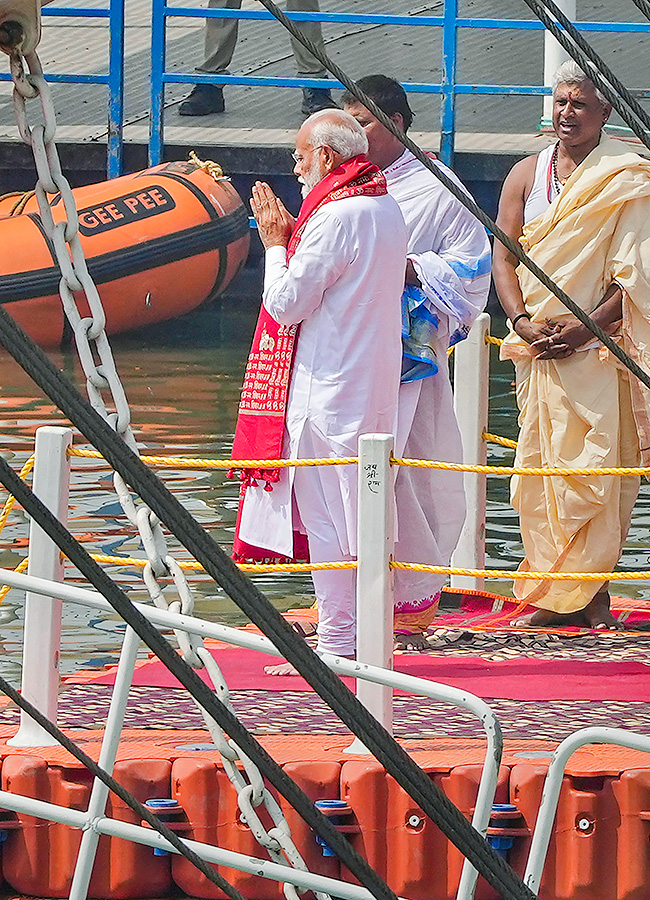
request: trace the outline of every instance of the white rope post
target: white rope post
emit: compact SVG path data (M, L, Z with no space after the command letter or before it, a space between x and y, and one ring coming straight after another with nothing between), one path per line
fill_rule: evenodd
M23 650L22 695L52 721L56 722L58 701L62 602L52 597L45 598L27 591L25 599ZM36 431L33 489L35 494L60 521L67 523L70 471L70 463L67 451L72 442L72 429L56 426L43 426ZM32 519L30 529L28 574L59 583L63 581L63 563L59 548ZM11 745L29 747L57 745L57 741L30 717L21 711L20 727L16 735L7 742Z
M489 393L489 346L486 339L490 329L490 316L484 312L476 320L467 339L455 346L454 353L454 407L462 438L464 464L485 465L487 457L483 434L487 430ZM464 480L467 508L467 513L460 539L452 558L452 566L459 568L485 568L485 556L486 474L465 473ZM461 576L451 576L451 587L479 590L484 589L484 579Z
M358 490L357 603L357 661L387 669L392 669L393 653L393 582L390 564L394 550L394 475L390 461L393 450L394 437L388 434L367 434L359 438ZM357 697L388 731L392 732L392 689L386 686L363 681L357 681ZM349 752L364 752L356 740Z
M552 87L553 76L561 64L571 57L552 35L549 31L545 30L544 39L544 86ZM571 21L575 22L577 18L577 0L555 0L557 6ZM543 102L543 115L541 123L542 128L552 128L552 116L553 102L551 96L545 96Z

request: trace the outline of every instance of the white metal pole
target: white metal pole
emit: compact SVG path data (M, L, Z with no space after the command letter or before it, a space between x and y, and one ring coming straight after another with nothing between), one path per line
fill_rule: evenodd
M545 87L551 87L554 74L562 63L571 57L550 33L545 30L544 39L544 83ZM557 6L571 21L575 22L577 18L577 0L555 0ZM545 96L543 102L543 116L541 124L542 128L552 127L552 97Z
M52 597L46 598L27 592L25 600L22 682L22 695L52 721L56 721L58 701L62 601ZM70 471L70 464L67 452L72 442L72 429L56 426L44 426L36 430L33 488L35 494L60 521L67 523ZM30 527L28 574L57 582L63 582L63 563L59 548L32 519ZM20 727L15 736L8 741L9 745L30 747L56 745L57 741L25 713L21 712Z
M487 457L483 433L487 430L489 393L489 346L486 341L490 325L490 316L484 312L476 320L467 339L456 345L454 352L454 407L462 438L464 463L474 465L485 465ZM452 558L452 566L459 568L470 568L483 569L485 565L485 538L486 474L465 473L464 480L467 508L467 514L459 542ZM451 578L452 588L484 589L484 579L456 575Z
M393 449L393 436L388 434L361 435L359 442L358 484L357 609L357 661L391 670L393 659L393 580L390 565L394 550L393 510L394 506L394 475L390 461ZM392 732L392 689L386 686L364 682L357 682L357 697L387 730ZM351 752L360 752L359 742L355 741Z
M98 763L104 770L112 774L122 733L122 728L140 642L140 638L130 626L126 627L122 648ZM95 860L100 834L88 826L83 833L69 895L69 900L86 900ZM95 778L93 784L87 812L88 825L105 814L109 788L100 780Z

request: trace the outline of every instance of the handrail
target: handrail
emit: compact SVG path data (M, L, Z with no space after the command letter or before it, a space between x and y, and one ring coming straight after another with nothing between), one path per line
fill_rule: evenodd
M124 40L125 0L109 0L109 7L101 8L90 7L72 8L56 6L44 6L40 13L46 17L107 19L109 27L109 57L107 74L93 73L89 74L59 73L45 75L46 81L54 83L91 84L102 84L108 87L107 178L113 178L122 174L123 160L124 92ZM0 81L6 82L13 80L9 72L0 72Z
M445 0L443 16L357 13L288 12L286 17L295 22L346 23L361 25L411 26L436 28L442 30L442 77L439 83L404 83L403 88L410 93L432 93L442 95L440 158L448 165L453 161L455 134L455 98L459 95L525 95L548 96L551 90L548 86L480 84L459 83L456 79L457 33L458 29L476 29L528 31L545 31L545 25L537 19L507 19L459 16L457 0ZM236 75L199 74L191 72L168 72L165 67L165 24L168 17L186 18L252 20L271 20L273 16L265 10L208 9L184 6L168 6L164 0L154 0L152 14L151 128L149 153L150 165L162 162L164 143L164 85L169 84L204 83L291 87L342 87L334 78L269 77ZM580 21L580 30L591 33L645 34L650 32L650 23Z
M329 654L324 654L320 657L329 668L341 675L409 692L465 709L478 719L485 733L487 745L485 758L472 820L472 824L481 834L485 834L495 794L503 749L503 738L499 721L491 707L483 700L468 692L456 688ZM146 604L134 603L135 608L150 620L153 624L184 631L204 638L209 637L241 647L281 657L280 653L268 638L220 624L201 620L195 617L169 612ZM103 611L112 611L112 606L98 593L64 583L58 583L0 568L0 581L33 593L87 606ZM292 881L288 876L283 881Z
M553 754L547 773L528 858L524 881L534 892L538 890L547 853L554 819L556 814L563 778L569 759L578 749L589 744L611 744L650 753L650 737L625 731L623 729L604 727L591 727L578 730L560 743Z

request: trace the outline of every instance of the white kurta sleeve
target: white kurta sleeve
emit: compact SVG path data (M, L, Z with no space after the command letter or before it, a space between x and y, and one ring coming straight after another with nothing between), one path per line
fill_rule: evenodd
M443 249L439 252L431 251L408 254L425 292L436 310L447 315L456 325L468 328L485 307L489 291L491 262L489 245L484 230L478 231L470 253L465 253L456 246L449 254Z
M287 266L284 248L272 247L267 250L265 256L265 277L263 303L270 315L281 325L298 324L315 311L321 303L325 291L337 281L341 273L349 264L354 252L353 244L339 218L325 208L314 214L307 224L297 249Z

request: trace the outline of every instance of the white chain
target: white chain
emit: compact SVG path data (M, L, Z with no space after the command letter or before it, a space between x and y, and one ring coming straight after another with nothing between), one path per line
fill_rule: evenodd
M44 232L51 241L61 273L59 291L66 317L72 326L91 404L136 454L138 449L130 424L130 410L123 386L117 372L105 328L105 314L97 288L88 270L78 231L78 214L70 185L62 173L55 141L56 119L50 90L36 52L23 57L14 51L10 65L14 86L14 103L20 136L33 152L38 178L35 190ZM237 792L242 819L275 862L306 871L307 867L292 839L288 825L280 807L265 785L259 769L223 731L215 720L199 706L209 732L222 757L225 770ZM159 518L143 503L137 504L124 480L115 472L114 482L117 495L129 522L137 528L148 560L143 572L143 579L153 603L158 607L191 616L194 611L194 596L180 565L169 555L167 543ZM219 699L234 714L227 685L217 664L200 637L178 630L175 634L185 661L194 667L206 669ZM40 97L44 124L29 125L25 100ZM65 214L64 220L55 224L48 195L60 194ZM160 579L171 577L178 599L168 603ZM274 824L267 831L256 810L263 804ZM81 316L75 292L87 302L91 316ZM294 885L284 884L287 900L297 900L298 893ZM109 412L102 391L108 391L113 409ZM318 900L330 900L327 894L317 894ZM24 61L30 71L26 75Z

